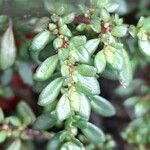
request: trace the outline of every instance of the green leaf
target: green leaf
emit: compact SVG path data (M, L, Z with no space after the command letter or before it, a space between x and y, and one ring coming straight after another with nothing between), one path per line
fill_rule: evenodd
M67 24L68 24L72 23L75 17L75 13L73 12L67 15L62 18L64 23Z
M34 30L36 32L41 32L45 30L45 28L46 30L50 21L49 17L43 17L39 19L36 23Z
M97 53L94 60L94 64L96 68L98 73L100 74L101 73L105 70L106 65L106 61L105 56L103 52L104 51L101 51Z
M81 46L77 48L76 51L78 56L79 62L89 64L90 62L90 55L86 49L82 46Z
M140 40L138 41L139 47L142 53L148 56L150 56L150 41L146 40Z
M72 36L72 34L70 30L67 26L68 25L64 25L62 26L61 26L59 30L60 34L65 36L70 37Z
M38 130L46 130L52 128L56 123L57 122L56 115L52 113L47 113L40 115L36 120L33 125L33 129Z
M117 3L113 3L109 2L106 8L108 12L112 13L113 11L114 13L115 9L116 11L119 6L119 4Z
M6 124L10 124L15 126L19 126L17 127L21 126L21 122L19 118L15 116L11 116L6 118L5 119Z
M6 140L8 133L7 131L3 130L4 131L0 131L0 143L2 143Z
M59 121L62 121L69 117L69 116L71 113L70 102L68 98L67 99L66 95L63 95L60 99L56 107L56 113Z
M150 17L144 18L145 17L141 17L139 21L137 26L142 28L142 29L148 33L150 32Z
M69 49L64 48L60 48L58 51L58 57L60 60L64 60L68 58L69 56Z
M87 65L81 64L83 65L79 65L77 66L77 70L81 75L89 77L92 77L96 76L96 68L92 67L94 66Z
M12 144L11 142L10 146L5 150L21 150L21 143L20 139L15 140Z
M58 133L51 139L50 140L47 145L47 148L45 149L50 150L58 150L60 146L65 140L68 136L68 132L66 131L62 131Z
M101 9L100 11L100 15L101 19L105 22L108 22L110 20L110 16L109 12L105 9Z
M145 105L140 104L142 103L137 103L134 107L134 112L136 116L137 117L141 117L147 114L149 110L147 110L149 109L145 107Z
M93 96L95 97L90 97L91 101L92 110L99 114L103 116L108 117L115 115L116 112L114 107L113 106L109 101L102 97L98 96Z
M28 125L29 124L33 123L35 120L35 115L32 110L28 105L28 104L22 101L18 103L20 104L17 105L17 111L21 118L24 124Z
M89 141L95 144L97 144L101 143L105 141L105 136L101 129L100 129L94 125L90 123L87 123L87 127L86 128L82 128L81 130L85 136L86 136Z
M40 65L36 71L35 76L34 74L34 79L37 80L41 81L46 80L51 77L51 76L55 70L58 63L58 55L53 55L55 56L52 56L48 58Z
M47 85L46 88L44 88L39 97L38 104L42 106L47 106L45 105L49 104L55 100L59 94L62 86L63 84L63 80L62 78L58 78L56 79Z
M94 32L99 33L101 32L101 22L99 18L98 17L94 17L93 19L92 17L91 23L91 27Z
M0 108L0 124L4 119L4 114L2 108Z
M83 95L85 94L79 93L80 105L79 111L79 115L86 119L89 119L91 111L91 108L89 100L87 97L88 96Z
M67 142L61 146L60 150L85 150L83 146L84 145L78 145L75 143L71 141L69 142Z
M100 39L98 38L96 39L92 39L87 41L85 45L85 47L90 54L93 54L97 49L99 45L100 41Z
M79 114L82 118L89 119L90 115L91 109L89 101L89 99L84 94L74 91L69 92L71 91L69 91L68 97L70 101L71 108L74 109L75 113L76 111L78 115Z
M100 94L100 87L98 82L96 78L92 77L86 77L79 75L77 76L78 80L78 81L75 86L78 91L85 94L85 95L89 95L89 96L93 95L97 95Z
M120 37L124 37L127 33L127 26L125 25L122 25L114 27L111 33L112 35L120 38Z
M4 70L2 74L1 75L1 80L0 78L1 85L7 86L8 85L9 85L12 79L13 71L11 67L10 69Z
M49 41L50 43L51 38L50 40L51 35L50 31L44 30L46 31L43 31L38 34L33 38L30 49L34 51L41 51L43 48L44 50L44 48L48 43Z
M98 8L102 8L107 6L108 2L108 0L96 0L97 2L96 5ZM91 1L95 1L95 0L91 0Z
M124 49L120 49L120 51L122 55L124 62L122 69L119 74L119 80L122 85L126 87L127 86L129 85L132 80L132 67L129 57L127 53Z
M132 97L131 97L125 100L124 105L126 107L134 107L140 99L140 97L136 96Z
M27 62L19 61L18 63L17 61L18 72L20 76L24 83L25 83L31 86L33 85L33 81L32 76L33 75L32 72L32 64Z
M85 44L87 40L86 36L75 36L71 38L70 43L72 45L76 47L77 47L81 46Z
M64 15L71 14L69 13L74 12L74 8L75 9L73 5L71 5L71 3L69 1L65 0L62 2L63 1L50 0L46 0L44 1L44 5L46 9L46 10L52 14Z
M115 52L112 51L108 49L109 50L105 50L105 56L106 60L111 67L119 71L122 69L123 65L124 62L122 61L124 61L122 55L118 52L120 51L115 50Z
M12 66L14 63L16 56L16 49L15 40L14 38L12 22L10 20L9 26L2 37L1 41L0 52L0 65L1 69L6 69Z

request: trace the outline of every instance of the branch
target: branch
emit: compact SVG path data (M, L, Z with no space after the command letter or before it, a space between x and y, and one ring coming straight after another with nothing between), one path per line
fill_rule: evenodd
M43 139L47 139L46 140L51 138L50 134L47 132L43 132L31 129L27 128L15 127L17 126L12 125L8 125L0 124L0 131L4 130L7 131L12 131L10 132L15 131L25 132L29 137L38 137Z

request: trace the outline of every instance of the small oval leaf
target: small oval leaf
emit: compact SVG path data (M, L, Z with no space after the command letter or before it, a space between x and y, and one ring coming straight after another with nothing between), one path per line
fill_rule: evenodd
M150 56L150 41L146 40L144 41L140 40L138 41L139 47L142 53L148 56Z
M81 130L85 136L86 136L89 141L95 144L97 144L101 143L105 141L105 136L102 130L97 127L94 125L88 122L86 128L82 128Z
M98 38L96 39L92 39L86 42L85 47L90 54L93 54L97 49L99 45L100 41L100 39Z
M129 57L127 53L124 49L120 49L121 54L124 61L123 66L119 74L119 79L121 84L125 87L129 85L132 80L132 67Z
M94 62L94 64L96 68L98 73L102 73L105 69L106 65L106 61L105 56L103 52L104 51L100 51L100 53L99 51L95 57Z
M62 78L58 78L54 80L47 85L46 88L44 88L39 97L38 104L42 106L47 106L45 105L49 104L55 100L59 94L62 86L63 84L63 80Z
M27 125L33 123L35 120L35 115L32 110L28 105L28 104L23 101L22 101L18 103L17 107L17 111L22 120L23 123Z
M38 34L33 38L30 49L34 51L40 51L47 45L50 40L50 35L51 37L50 31L44 30L46 31L43 31Z
M16 48L14 36L13 31L12 21L10 21L9 26L2 37L1 41L0 54L0 65L1 69L6 69L12 66L15 60L16 56Z
M68 98L67 99L66 95L63 95L60 99L56 107L56 113L59 121L62 121L69 117L70 113L71 113L70 102Z
M96 68L92 67L94 66L87 65L81 64L83 65L79 65L77 66L77 70L81 75L89 77L92 77L96 76Z
M127 26L125 25L120 25L122 26L118 26L114 27L111 33L112 35L120 38L120 37L124 37L127 33Z
M47 113L40 115L36 120L33 125L33 129L40 130L46 130L51 128L55 125L57 120L55 114L50 113Z
M78 81L75 86L78 91L85 94L85 95L89 95L89 96L93 95L97 95L100 94L100 87L98 82L96 78L92 77L86 77L79 75L77 76L78 80Z
M34 79L37 80L41 81L46 80L51 77L51 76L55 70L58 62L58 57L59 56L55 55L53 56L52 56L48 58L40 65L36 71L35 76L34 74Z
M90 97L91 101L92 110L99 114L103 116L108 117L115 115L116 112L115 109L111 103L104 98L99 96L93 96L95 97Z

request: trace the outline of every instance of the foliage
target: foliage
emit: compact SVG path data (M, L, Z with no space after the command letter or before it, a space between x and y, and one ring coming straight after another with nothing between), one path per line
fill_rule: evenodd
M1 76L0 95L7 97L11 97L15 92L9 87L14 70L17 71L24 83L31 87L35 92L39 93L38 105L43 107L42 114L36 118L32 111L24 102L20 102L17 107L17 111L21 117L21 121L15 116L5 118L1 109L1 123L2 128L0 134L0 141L3 142L8 136L5 129L5 124L11 129L13 125L12 135L15 131L14 141L8 149L21 149L22 133L26 133L28 127L32 127L32 132L37 131L38 135L45 134L47 130L52 130L57 126L59 131L53 134L47 145L47 150L64 150L68 149L85 150L84 144L87 140L92 146L101 148L112 146L113 149L115 144L110 140L112 144L107 143L107 137L102 130L95 125L89 122L91 110L105 117L110 117L115 115L116 111L114 107L110 102L100 95L101 93L99 81L102 77L112 79L119 80L121 85L127 89L131 82L135 69L139 64L139 58L142 57L149 60L150 54L150 17L141 17L136 26L125 24L123 20L116 12L119 6L117 1L105 0L91 0L85 3L80 2L76 4L71 3L66 0L62 1L58 0L44 0L44 9L50 13L50 17L32 18L30 20L22 21L16 19L12 19L8 16L4 15L0 15L0 37L1 41L0 50L0 67L3 72ZM130 52L130 47L127 48L130 37L137 44L134 50ZM18 38L20 40L18 45L16 39ZM35 73L33 70L36 68ZM129 49L127 53L126 49ZM104 144L105 140L107 144Z

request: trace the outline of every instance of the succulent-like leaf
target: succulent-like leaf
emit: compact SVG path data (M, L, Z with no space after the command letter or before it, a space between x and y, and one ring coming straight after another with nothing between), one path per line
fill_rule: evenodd
M42 106L47 106L45 105L49 104L55 100L59 94L63 83L63 79L62 78L58 78L54 80L47 85L46 88L44 88L39 97L38 104Z
M35 115L32 110L28 105L28 104L22 101L18 103L20 104L17 105L17 111L21 118L24 124L28 124L26 125L33 123L35 120Z
M100 87L98 82L96 78L92 77L86 77L79 75L78 76L78 81L75 86L76 86L76 89L80 92L86 94L84 95L89 95L89 96L93 95L97 95L100 94Z
M88 120L90 116L91 110L90 102L89 101L88 97L81 93L79 93L80 104L79 113L80 116Z
M71 113L70 102L66 95L64 94L60 99L57 105L56 109L56 113L59 121L62 121L69 117L69 116Z
M120 51L122 55L124 61L122 69L119 74L119 79L122 85L126 87L127 86L129 85L132 80L132 67L129 57L127 53L124 49L121 49Z
M122 26L118 26L114 27L111 33L112 35L120 38L120 37L124 37L127 33L127 26L125 25L120 25Z
M116 112L115 109L111 103L104 98L99 96L93 96L95 97L90 97L91 101L92 110L101 115L107 117L115 115Z
M81 75L89 77L92 77L96 76L96 68L92 67L94 66L87 65L81 64L83 65L79 65L77 66L77 70Z
M100 129L94 125L90 123L87 123L87 127L86 128L82 128L81 130L83 133L88 139L90 141L96 144L97 144L101 143L105 141L105 137L104 134L101 129Z
M90 54L93 54L97 49L99 45L100 41L100 39L98 38L96 39L92 39L87 41L85 45L85 47Z
M105 56L103 52L104 51L100 51L100 53L99 51L95 57L94 62L94 64L96 68L98 73L102 73L104 70L106 66L106 61Z
M43 48L44 50L44 48L48 43L49 41L50 43L50 39L51 35L50 31L46 30L44 31L43 31L38 34L33 38L30 49L34 51L41 51Z
M36 119L36 120L33 125L33 128L37 130L46 130L51 128L55 125L57 120L56 117L55 113L45 113L41 115Z
M63 25L62 27L61 25L59 32L60 30L60 34L65 36L70 37L72 36L72 34L70 30L67 26L68 25Z
M13 30L12 22L10 21L9 25L3 36L2 35L0 50L0 65L1 69L6 69L12 66L14 63L16 56L16 48L15 41L14 37Z
M85 48L82 46L81 46L76 49L76 50L79 60L79 62L83 63L90 64L90 55L86 49L87 48Z
M150 56L150 41L146 40L142 40L144 41L140 40L138 41L139 47L142 53L148 56Z
M91 23L91 27L94 32L99 33L101 32L101 22L99 18L98 17L94 17L93 19L92 17Z
M86 36L75 36L71 38L70 43L72 45L76 47L77 47L81 46L85 44L87 40Z
M55 70L58 63L58 55L53 55L55 56L52 56L48 58L40 65L36 71L36 72L34 76L35 81L36 80L40 80L41 81L46 80L51 77L51 76Z

